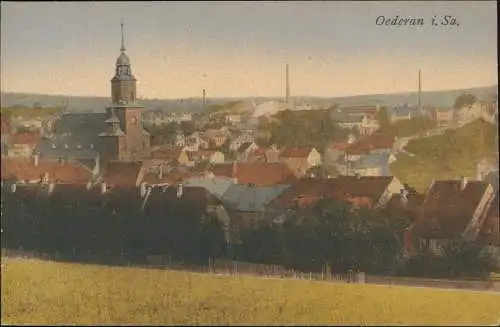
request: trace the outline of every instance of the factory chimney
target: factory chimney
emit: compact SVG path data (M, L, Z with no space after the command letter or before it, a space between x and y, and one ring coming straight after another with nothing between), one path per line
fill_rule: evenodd
M421 109L421 71L419 68L418 75L418 111L420 115Z
M202 91L202 104L204 110L206 106L206 91L204 88Z
M288 105L286 106L290 105L290 92L289 75L289 65L287 62L286 66L286 70L285 75L286 80L285 83L286 83L285 90L285 103Z

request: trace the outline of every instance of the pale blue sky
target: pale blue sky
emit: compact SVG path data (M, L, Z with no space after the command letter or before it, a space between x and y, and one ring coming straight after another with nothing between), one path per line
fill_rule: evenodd
M274 96L283 94L283 74L285 61L290 63L292 95L336 96L407 91L416 88L418 67L422 69L424 89L444 89L491 85L497 82L497 39L496 2L463 1L445 2L340 2L163 2L98 2L51 3L2 2L1 27L1 78L3 91L36 92L40 93L107 96L120 44L120 18L124 19L127 52L131 58L133 71L139 81L138 92L144 97L174 98L200 95L202 87L212 96ZM379 15L423 17L428 25L422 27L398 27L376 26L375 21ZM454 15L459 23L458 27L430 27L430 19L435 15Z

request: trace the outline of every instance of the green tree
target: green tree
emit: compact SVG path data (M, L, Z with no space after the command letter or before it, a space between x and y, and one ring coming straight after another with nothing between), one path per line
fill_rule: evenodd
M191 121L182 121L179 125L180 128L186 137L187 136L193 134L197 129L195 124Z
M390 128L391 124L389 113L387 107L384 106L380 108L377 114L377 119L381 130L385 130L389 128Z
M472 94L468 93L463 93L456 99L453 108L455 109L459 109L463 107L470 106L476 102L477 100L476 96Z

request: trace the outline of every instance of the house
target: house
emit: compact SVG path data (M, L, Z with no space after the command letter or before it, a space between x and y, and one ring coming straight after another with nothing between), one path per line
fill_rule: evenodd
M453 119L454 115L454 112L452 108L437 108L435 112L435 118L439 126L445 126L451 123Z
M392 216L406 217L413 223L417 218L421 207L425 199L425 195L416 193L408 192L407 188L403 188L399 194L393 194L389 201L386 204L382 211Z
M249 142L251 143L255 141L255 137L253 133L245 132L238 134L232 141L231 141L229 146L229 150L234 152L238 150L244 143L248 143Z
M397 138L394 134L388 133L382 133L378 132L368 136L360 139L353 143L348 148L348 152L354 153L357 149L358 151L363 152L367 150L370 154L379 153L391 153L395 142Z
M392 107L389 111L389 115L391 123L394 123L398 121L409 120L415 117L418 110L418 107L408 106L408 104L403 104L405 105L399 105Z
M18 133L10 136L9 138L7 154L8 157L29 157L33 154L33 150L36 148L37 144L40 140L39 134L31 133Z
M243 227L249 228L260 221L264 216L266 205L289 187L287 185L271 186L259 186L244 184L233 184L227 188L221 199L225 209L228 214L230 223L230 229L234 234L233 238L237 238L238 231Z
M374 105L367 105L347 106L341 107L340 110L352 116L356 116L360 117L367 116L372 117L376 117L377 114L380 109L380 105L376 104L378 105L372 106Z
M431 185L427 193L417 218L411 229L413 235L421 248L427 248L433 251L439 251L445 243L449 240L457 237L461 237L469 241L476 241L485 222L496 195L493 187L488 183L480 181L468 181L466 177L456 180L444 180L434 181Z
M176 134L174 140L174 144L177 146L182 147L186 145L186 138L184 134L180 132Z
M108 187L135 187L139 185L141 177L142 162L124 162L115 161L111 162L108 162L103 165L103 172L101 178L102 182Z
M187 155L189 159L189 165L193 165L200 162L205 161L212 163L212 164L223 163L225 159L225 157L223 153L219 151L213 150L199 150L197 151L190 151L186 152Z
M314 148L310 147L287 147L282 150L279 157L282 161L286 163L294 173L298 176L303 176L310 167L320 166L322 162L322 158L320 153Z
M240 161L248 161L253 152L258 149L258 145L254 142L245 142L247 143L243 143L237 151L237 160Z
M230 177L222 176L216 176L212 173L208 172L204 174L199 176L193 176L183 180L183 185L188 186L192 186L203 187L209 192L218 198L221 199L227 190L230 186L236 183L236 179Z
M339 110L341 109L337 109L332 112L330 116L332 120L338 124L341 128L352 129L356 128L354 129L360 130L363 122L363 116L356 115L352 115L344 111Z
M469 106L462 107L455 112L455 117L458 124L462 124L481 118L495 125L495 115L496 107L495 103L490 103L483 101L476 101L475 103Z
M190 160L187 153L183 148L177 147L175 148L161 148L151 152L151 158L157 160L173 161L174 162L181 165L185 165L189 163Z
M231 124L236 123L240 123L241 121L241 115L239 114L228 114L230 115L226 115L226 122Z
M216 147L222 147L220 146L224 145L228 138L229 134L227 131L222 131L218 129L209 129L205 131L203 135L205 139L214 144L212 145Z
M294 183L279 196L269 203L267 210L266 217L272 219L279 217L286 219L286 216L295 210L294 208L307 207L312 205L322 199L327 198L345 201L349 202L356 206L372 208L378 207L383 208L388 202L393 195L399 193L403 186L396 177L354 177L340 176L336 178L329 179L303 178Z
M21 183L38 183L42 181L46 183L53 182L64 184L85 184L94 179L92 169L81 163L75 162L48 162L40 160L36 156L32 159L22 158L8 158L2 159L1 171L2 179L12 178Z
M159 165L154 167L150 167L145 170L144 166L140 173L136 184L145 184L151 186L164 186L168 185L172 186L180 183L184 183L184 180L202 175L199 173L191 171L182 167L172 167L161 165Z
M362 157L354 164L353 168L353 172L362 176L390 176L391 174L389 169L389 165L396 160L395 155L388 153L378 153L374 154L370 154Z
M499 180L499 175L498 160L490 160L484 159L476 164L476 179L486 181L493 185L494 188L498 190Z
M380 126L376 117L377 116L372 116L365 115L362 119L361 124L359 128L360 135L364 136L368 136L372 134L380 128Z
M218 177L223 176L235 179L236 183L245 184L253 184L258 186L281 185L288 185L297 179L296 178L293 172L285 163L279 162L275 163L247 162L234 162L214 165L209 170L213 175Z

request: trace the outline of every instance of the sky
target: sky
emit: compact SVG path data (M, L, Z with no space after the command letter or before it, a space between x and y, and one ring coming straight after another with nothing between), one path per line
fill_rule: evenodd
M295 96L325 96L329 97L414 91L418 85L418 70L422 69L422 90L442 90L497 85L497 20L496 1L350 2L91 2L1 2L1 10L1 90L5 92L23 92L67 95L110 96L110 84L120 47L120 20L124 21L125 43L134 74L138 80L138 95L144 98L172 98L199 97L205 87L208 97L284 96L285 63L290 63L290 93ZM380 26L376 24L377 16L396 17L424 18L425 26ZM459 26L431 26L431 18L453 15Z

